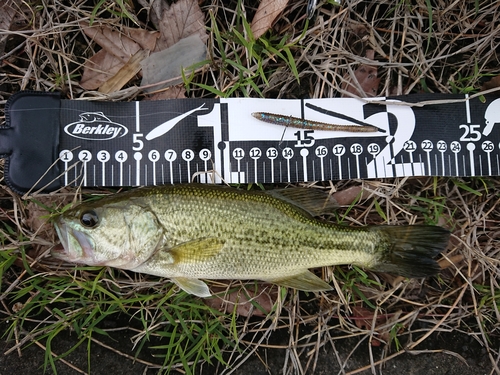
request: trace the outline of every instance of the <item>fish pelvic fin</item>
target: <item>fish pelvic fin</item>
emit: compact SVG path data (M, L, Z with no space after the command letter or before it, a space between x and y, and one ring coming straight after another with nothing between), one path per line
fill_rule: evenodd
M308 270L304 270L303 272L289 276L276 278L268 278L264 280L281 286L288 287L304 291L322 291L333 290L332 286L327 283L318 277Z
M210 297L211 295L210 291L206 283L198 279L187 278L179 277L170 279L179 287L179 288L190 294L203 298Z
M444 228L438 226L418 225L411 225L407 226L376 226L369 229L379 231L382 237L381 244L381 252L374 262L368 268L375 271L392 273L411 278L418 277L425 277L433 275L439 272L440 268L434 257L446 249L449 240L450 232Z

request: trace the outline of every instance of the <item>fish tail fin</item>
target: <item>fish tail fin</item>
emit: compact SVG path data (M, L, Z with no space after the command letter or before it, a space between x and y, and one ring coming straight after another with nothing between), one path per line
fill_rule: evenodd
M407 226L375 226L370 229L379 231L381 235L381 251L375 262L369 268L375 271L392 273L407 277L424 277L434 275L440 271L440 267L434 258L446 248L448 244L450 233L448 230L438 226L416 225L411 225Z

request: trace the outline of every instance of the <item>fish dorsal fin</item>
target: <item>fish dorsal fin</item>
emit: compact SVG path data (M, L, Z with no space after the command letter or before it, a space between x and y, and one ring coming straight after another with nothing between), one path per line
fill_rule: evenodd
M340 206L333 197L318 189L298 187L291 187L293 188L279 189L266 191L269 195L292 204L304 210L313 216L317 216L332 212Z
M188 263L204 261L217 255L223 247L225 242L217 238L211 237L207 238L202 238L182 243L167 250L172 256L175 263Z
M302 272L294 275L284 277L268 279L264 280L281 286L288 287L304 291L322 291L333 290L332 286L327 283L318 277L308 270Z
M210 297L211 295L210 291L206 283L198 279L187 278L179 277L170 279L177 285L177 286L186 292L203 298Z

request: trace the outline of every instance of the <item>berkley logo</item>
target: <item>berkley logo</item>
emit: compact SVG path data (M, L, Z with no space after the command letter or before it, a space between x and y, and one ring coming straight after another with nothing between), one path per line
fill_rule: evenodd
M80 121L74 122L69 124L64 127L64 131L69 135L76 138L88 140L108 140L124 136L128 133L128 129L123 125L112 121L101 112L88 112L80 114Z

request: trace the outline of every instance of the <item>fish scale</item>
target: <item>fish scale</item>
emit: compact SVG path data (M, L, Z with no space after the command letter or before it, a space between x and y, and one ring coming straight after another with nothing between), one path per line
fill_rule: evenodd
M353 264L378 271L398 273L410 277L423 277L437 272L439 267L433 258L447 246L449 234L444 228L429 226L382 226L354 227L344 226L316 219L311 212L322 212L329 197L311 189L286 189L267 192L242 190L221 186L191 184L138 189L81 205L62 214L55 223L63 248L54 248L53 255L62 259L88 264L106 265L169 278L186 291L204 297L211 295L208 286L201 279L257 279L309 291L328 290L332 287L307 269L328 265Z
M330 249L335 248L350 250L351 246L342 245L353 240L331 235L336 228L330 225L307 220L300 216L304 223L295 219L287 219L280 210L271 210L263 211L258 202L265 203L266 199L251 201L233 201L229 206L221 205L221 201L226 196L222 194L209 199L188 196L189 204L182 199L176 199L169 210L157 213L160 221L165 225L167 234L176 239L173 246L184 242L196 235L203 237L214 236L228 241L221 252L196 271L191 269L192 276L205 278L212 277L218 272L221 264L232 265L231 271L236 278L242 277L244 272L252 278L260 278L276 268L285 254L293 264L303 267L314 267L334 263ZM336 257L338 262L349 263L363 255L363 252L351 252ZM193 233L187 233L183 236L178 236L177 231L201 222L206 225L193 229ZM361 248L363 242L372 243L376 233L366 233L366 239L359 240L359 233L355 232ZM170 224L171 210L182 212L181 216L177 217L174 224ZM281 230L270 224L278 220L283 221ZM219 231L212 224L216 219L219 223ZM268 251L268 246L273 246L275 251ZM234 221L240 221L237 226L233 229ZM346 233L350 232L345 228L340 227ZM198 220L201 215L205 220ZM311 222L316 225L311 229ZM243 257L245 262L238 261ZM224 213L220 207L225 207ZM179 222L186 224L181 226ZM261 231L261 235L255 234Z

